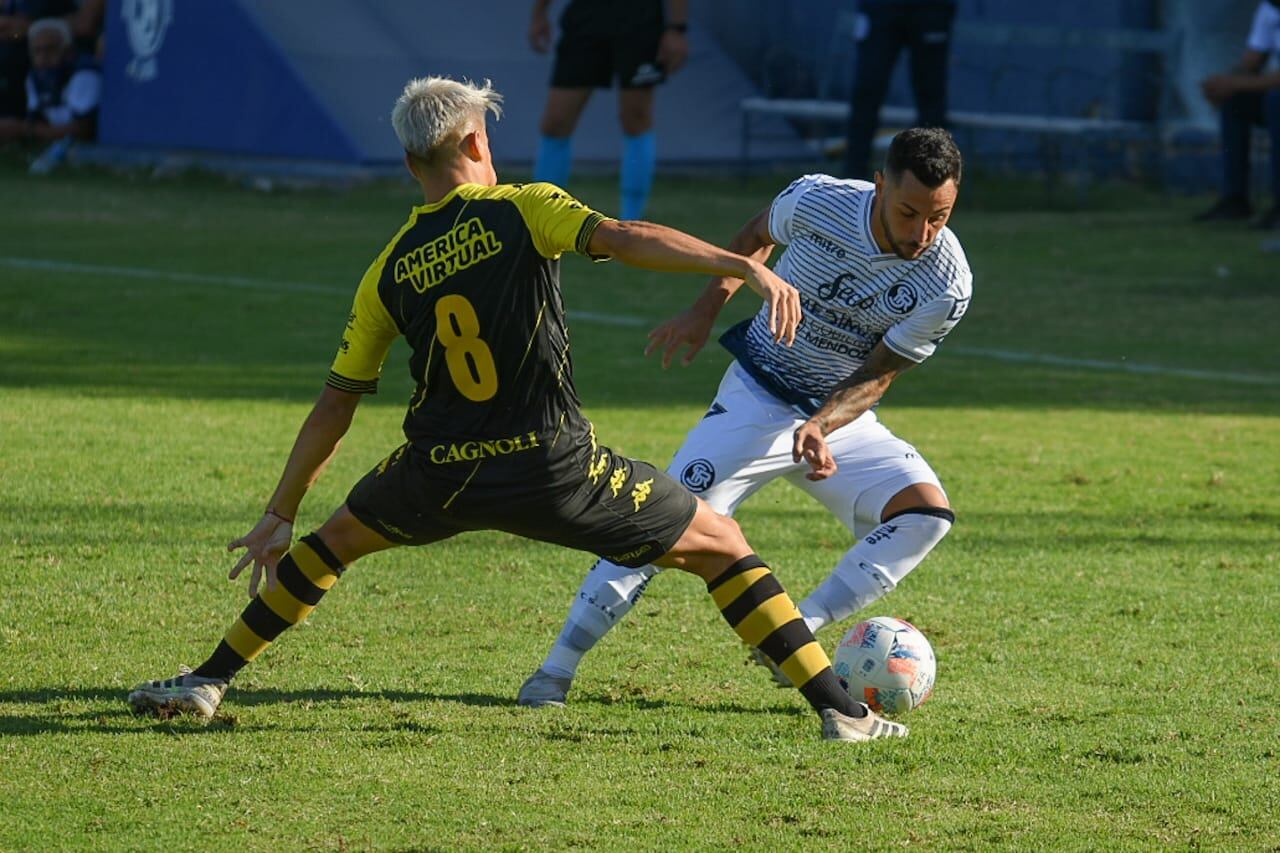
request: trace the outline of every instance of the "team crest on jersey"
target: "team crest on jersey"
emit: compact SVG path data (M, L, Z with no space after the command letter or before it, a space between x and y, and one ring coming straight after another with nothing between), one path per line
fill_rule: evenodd
M692 461L682 470L680 478L682 484L690 491L694 493L703 493L714 484L716 475L714 467L708 459L699 458Z
M909 314L916 306L918 302L918 296L914 287L905 283L898 283L888 290L885 297L885 301L888 308L896 313L903 314Z

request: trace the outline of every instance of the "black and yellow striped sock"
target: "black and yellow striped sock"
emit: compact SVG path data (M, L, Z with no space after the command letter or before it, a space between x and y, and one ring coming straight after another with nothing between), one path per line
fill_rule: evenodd
M816 711L833 708L847 715L861 718L866 710L842 688L831 667L829 659L808 628L792 600L759 556L752 554L739 560L707 584L709 592L728 623L744 642L759 649L778 665Z
M302 538L280 561L277 567L277 584L274 590L263 589L244 610L207 661L194 671L195 675L228 681L247 663L255 658L285 630L306 618L342 574L344 567L317 535L313 533Z

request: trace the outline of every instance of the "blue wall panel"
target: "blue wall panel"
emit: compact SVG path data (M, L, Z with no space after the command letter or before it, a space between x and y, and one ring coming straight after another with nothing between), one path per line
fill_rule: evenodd
M108 145L201 150L350 161L359 159L359 151L300 79L275 45L245 13L237 0L153 0L149 3L111 2L108 9L104 99L98 135ZM140 9L152 12L150 31L160 37L145 38Z

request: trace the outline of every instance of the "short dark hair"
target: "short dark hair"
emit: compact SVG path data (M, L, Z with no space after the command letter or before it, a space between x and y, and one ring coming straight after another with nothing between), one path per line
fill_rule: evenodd
M929 127L917 127L902 131L893 138L887 153L885 163L885 174L896 182L909 170L920 182L930 189L938 188L949 179L960 185L962 173L962 157L951 134L943 128Z

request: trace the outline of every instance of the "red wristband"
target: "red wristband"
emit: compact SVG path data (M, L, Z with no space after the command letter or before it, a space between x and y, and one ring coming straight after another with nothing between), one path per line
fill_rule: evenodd
M265 513L266 515L273 516L283 522L289 524L293 524L294 520L284 516L272 508L268 508Z

